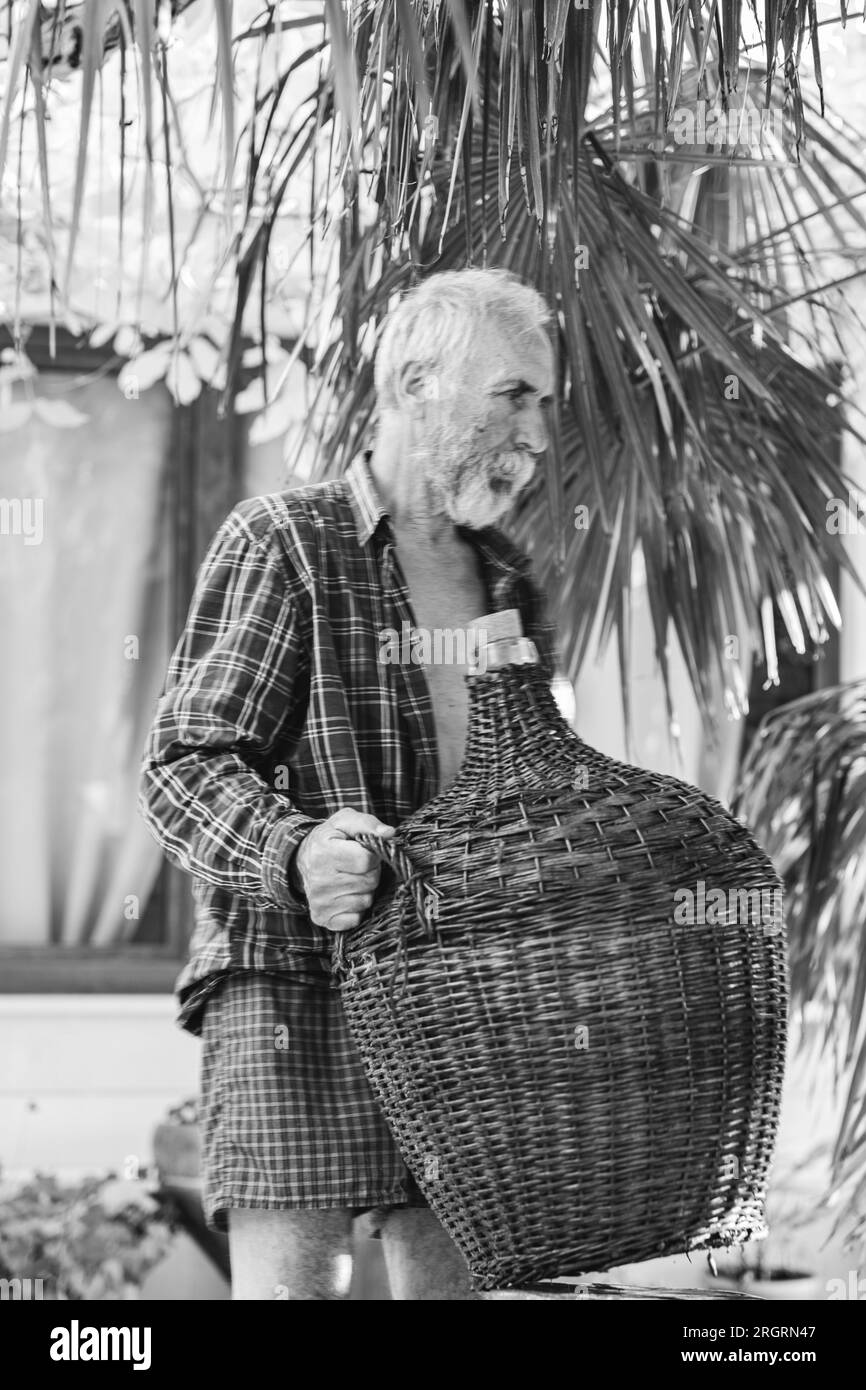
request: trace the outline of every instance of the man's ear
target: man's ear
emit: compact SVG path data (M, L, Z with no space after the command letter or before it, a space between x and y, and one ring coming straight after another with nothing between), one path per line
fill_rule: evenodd
M440 385L439 376L426 365L415 362L407 362L400 367L395 385L395 394L404 404L415 403L423 404L440 398Z

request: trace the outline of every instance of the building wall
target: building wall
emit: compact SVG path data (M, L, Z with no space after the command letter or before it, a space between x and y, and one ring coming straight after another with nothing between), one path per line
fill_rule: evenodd
M170 995L51 995L0 995L0 1160L4 1173L38 1170L115 1170L122 1175L132 1158L145 1167L151 1160L151 1135L168 1108L196 1093L199 1043L174 1025L175 1004Z

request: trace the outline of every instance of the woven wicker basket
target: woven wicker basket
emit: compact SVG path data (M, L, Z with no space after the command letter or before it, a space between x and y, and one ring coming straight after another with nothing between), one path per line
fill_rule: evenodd
M362 837L391 866L367 921L336 944L335 970L352 1032L389 1126L431 1206L463 1253L477 1290L501 1288L762 1237L766 1178L776 1134L784 1062L786 1011L785 955L779 878L748 832L718 802L682 782L613 761L582 742L561 718L531 643L522 642L503 667L469 676L470 716L466 753L456 782L402 825L394 841Z

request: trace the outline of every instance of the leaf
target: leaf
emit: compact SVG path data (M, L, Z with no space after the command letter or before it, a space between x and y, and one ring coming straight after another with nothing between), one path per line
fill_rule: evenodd
M177 404L185 406L201 394L201 381L190 358L185 352L177 351L172 354L165 376L166 384Z
M333 51L334 77L334 98L343 120L345 140L353 167L357 168L360 156L361 110L355 54L347 27L346 16L340 0L325 0L325 13Z
M2 110L0 114L0 184L5 167L12 104L17 91L20 77L26 70L27 59L35 24L38 18L39 0L29 0L23 13L19 12L19 18L12 47L5 64L4 79L4 96Z
M467 82L458 132L452 162L451 177L439 245L440 250L445 236L455 189L460 158L463 153L468 119L476 88L474 75L477 71L477 47L474 56L473 79L471 83ZM483 29L480 15L475 39L480 40ZM466 203L466 217L470 216L471 196ZM471 239L471 229L466 230Z
M251 425L249 433L249 441L251 445L258 445L284 435L291 426L298 422L298 404L291 392L287 390L258 415Z
M454 29L463 67L465 82L470 95L476 120L480 120L481 114L477 88L478 58L478 46L473 44L466 12L466 8L462 0L444 0L450 21ZM477 33L483 28L483 16L479 12Z
M137 330L132 325L124 324L118 329L113 341L114 350L119 356L131 358L142 351L142 339Z
M749 824L784 876L792 997L795 1008L811 1003L823 1021L825 1046L834 1046L847 1022L846 1054L840 1083L847 1087L834 1148L833 1184L853 1186L842 1214L850 1224L866 1186L866 1142L863 1080L866 1075L866 1042L861 1031L866 991L866 937L862 929L866 896L866 682L861 680L830 688L792 702L764 719L740 772L733 810Z
M235 138L234 129L235 99L233 83L232 54L233 0L215 0L218 39L217 62L217 83L222 99L224 140L226 165L225 177L226 186L230 188L232 183L235 163Z
M76 428L90 421L90 416L80 411L67 401L59 398L53 398L37 397L33 403L35 414L46 423L57 428Z
M83 336L85 329L84 319L67 305L63 309L62 321L69 333L75 338Z
M90 345L95 348L99 348L104 346L114 337L117 332L117 325L113 322L109 322L98 325L90 332L88 340Z
M84 8L82 23L82 80L81 111L72 208L67 247L65 278L68 293L75 249L79 230L84 189L88 171L87 155L91 115L97 70L102 62L105 23L110 0L90 0Z
M234 400L235 411L241 414L264 410L266 402L265 403L264 385L261 377L255 377L249 385L238 393Z
M43 232L45 239L50 280L49 299L50 326L53 334L57 277L55 241L51 199L51 182L48 163L48 141L47 137L48 121L44 87L44 76L41 47L41 31L37 25L33 27L30 54L30 68L34 94L40 184L42 197ZM2 182L2 163L0 163L0 182Z
M154 196L154 173L153 64L153 48L155 37L155 16L152 0L134 0L135 33L141 66L141 89L144 118L144 186L142 204L142 233L144 248L148 246L153 220ZM147 262L146 250L141 259L139 290L143 291Z
M130 359L122 368L118 377L118 385L125 393L129 390L140 392L148 389L157 381L165 377L173 350L171 342L162 342Z
M259 343L255 343L244 350L241 360L243 367L259 367L267 360L270 365L288 359L289 353L277 337L269 335L264 347Z
M201 380L211 385L215 385L222 366L222 354L207 337L196 336L187 344L187 349L196 371Z
M426 79L426 57L417 13L413 8L411 0L394 0L399 21L398 31L403 45L401 58L405 55L408 61L408 68L411 72L414 86L417 120L423 123L429 111L430 105L430 97Z

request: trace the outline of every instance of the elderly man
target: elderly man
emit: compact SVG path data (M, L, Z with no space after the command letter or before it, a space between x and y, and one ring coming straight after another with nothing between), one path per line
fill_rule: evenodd
M553 390L553 361L543 300L506 271L469 271L438 274L407 295L386 321L376 361L378 423L374 446L339 480L245 501L222 524L199 573L187 626L172 659L145 756L141 810L167 855L193 876L197 918L189 962L178 982L181 1024L202 1036L203 1197L208 1222L229 1234L234 1298L337 1299L348 1292L352 1219L361 1214L380 1238L395 1299L472 1299L465 1263L423 1199L377 1108L349 1034L329 969L333 935L359 925L379 880L378 860L352 838L362 831L391 836L398 823L450 784L462 759L468 715L465 669L445 657L425 667L382 661L382 634L391 629L460 630L493 610L516 607L552 675L551 632L526 559L495 527L530 479L548 438L544 414Z

